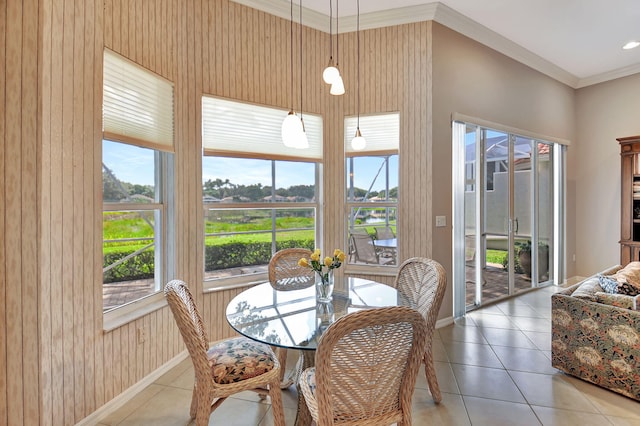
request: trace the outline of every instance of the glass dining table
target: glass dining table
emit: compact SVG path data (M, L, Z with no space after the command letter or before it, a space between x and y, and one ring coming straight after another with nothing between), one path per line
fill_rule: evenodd
M300 372L307 368L315 365L315 351L323 332L337 319L349 313L369 308L401 305L411 306L410 302L394 288L385 284L361 278L345 278L345 291L335 290L331 303L321 303L316 301L314 286L302 290L280 291L273 289L269 282L259 284L245 290L233 298L227 306L226 315L228 322L234 330L250 339L278 347L301 351L301 357L296 367L295 380ZM311 425L311 418L296 379L298 391L298 408L295 425Z

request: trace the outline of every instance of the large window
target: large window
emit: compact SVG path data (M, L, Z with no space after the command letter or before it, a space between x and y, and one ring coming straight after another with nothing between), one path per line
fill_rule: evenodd
M173 88L171 83L111 52L105 50L104 79L102 163L103 183L103 310L107 312L126 305L136 307L132 303L159 292L163 285L172 275L171 237L172 233L171 223L172 209L169 196L172 185L173 155Z
M347 220L349 256L348 260L349 264L396 266L398 257L397 238L398 180L399 113L360 116L360 128L366 140L366 147L361 150L355 150L351 145L351 140L356 131L357 119L351 116L345 120L345 135L347 183L346 194L348 213Z
M269 260L276 251L290 247L315 247L318 224L320 161L322 153L322 121L320 117L307 114L303 116L310 147L306 149L293 149L284 147L280 134L280 126L287 111L206 96L202 99L203 117L203 159L202 168L204 219L204 275L210 286L246 281L266 273Z

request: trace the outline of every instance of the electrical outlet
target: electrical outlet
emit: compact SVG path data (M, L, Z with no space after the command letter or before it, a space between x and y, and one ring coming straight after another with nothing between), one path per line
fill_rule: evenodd
M446 216L436 216L436 227L446 227Z
M145 342L146 340L146 331L144 327L139 327L137 330L137 338L138 344L141 344Z

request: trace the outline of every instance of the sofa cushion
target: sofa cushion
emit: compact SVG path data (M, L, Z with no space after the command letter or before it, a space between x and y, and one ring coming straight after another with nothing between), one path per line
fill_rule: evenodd
M576 289L571 295L574 297L595 301L595 293L604 291L600 285L599 279L597 276L593 276L584 280Z
M620 294L611 294L604 292L595 292L596 302L617 307L634 310L638 309L637 302L638 297L633 297L628 295Z

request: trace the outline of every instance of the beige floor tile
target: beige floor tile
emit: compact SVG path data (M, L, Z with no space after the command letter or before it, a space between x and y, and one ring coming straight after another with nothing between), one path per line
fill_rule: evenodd
M167 386L173 385L175 380L177 380L185 371L189 371L193 373L193 365L189 356L176 366L163 375L154 383Z
M521 316L528 317L540 317L540 315L535 309L528 305L520 305L508 304L504 303L502 304L498 304L497 307L503 314L513 317Z
M459 390L451 365L447 362L434 361L434 365L439 388L441 392L460 394ZM425 374L424 366L422 366L419 371L416 382L416 388L429 390L428 382L427 382Z
M544 426L564 426L569 425L592 426L598 426L607 425L608 421L605 416L598 414L567 410L549 407L533 406L532 407L535 413Z
M445 327L438 330L440 338L443 342L454 341L486 344L487 342L478 327L473 327L452 325L452 326Z
M286 425L294 425L297 411L296 408L289 408L285 406L284 410L285 422ZM275 425L272 412L270 407L268 411L265 415L262 420L259 424L259 426L271 426Z
M440 426L462 426L471 425L461 396L447 393L442 393L442 400L439 404L435 404L430 398L428 391L421 389L416 389L413 396L412 403L412 424L416 425L425 426L435 425Z
M459 342L443 342L449 359L451 363L489 367L496 368L503 368L501 363L489 345Z
M462 395L501 400L513 402L526 403L525 399L518 389L509 375L505 370L492 368L453 364L452 368Z
M492 346L503 346L525 348L533 349L537 347L522 331L509 329L489 328L481 327L480 329L487 342Z
M518 348L499 346L493 346L494 351L506 369L509 370L523 371L547 374L553 374L557 372L557 369L553 368L549 359L540 351L536 349Z
M437 361L448 362L449 360L444 346L442 340L438 339L434 339L432 342L432 352L434 361Z
M523 331L523 334L530 340L531 340L538 349L546 351L551 351L551 331L549 330L548 332L528 331Z
M551 332L551 321L546 318L517 317L512 317L511 320L521 330L525 331L546 332Z
M640 402L585 381L568 375L564 378L580 391L587 399L593 403L600 412L605 415L626 418L640 419Z
M455 325L462 326L476 326L476 324L472 317L470 315L466 315L468 316L454 320Z
M506 315L486 314L480 311L475 311L467 315L472 317L478 327L494 328L515 329L519 328Z
M537 425L541 425L530 406L526 404L486 399L468 396L464 396L463 398L471 423L475 426L511 426L518 425L522 426Z
M607 416L607 419L615 426L640 426L640 419L627 418L611 416Z
M189 410L191 399L191 392L186 390L169 387L165 387L151 399L128 415L122 422L117 423L118 426L140 426L144 425L165 426L187 425L190 421Z
M497 304L491 304L481 308L481 310L477 312L482 312L483 314L487 314L504 315L504 312L499 308Z
M528 402L529 404L550 407L559 408L592 413L598 413L596 407L575 387L564 378L564 374L560 373L550 375L546 374L531 373L527 372L511 371L510 375Z
M152 384L144 389L121 407L115 411L114 411L101 420L100 423L104 425L118 425L129 415L137 410L143 405L153 398L166 387L160 385Z

